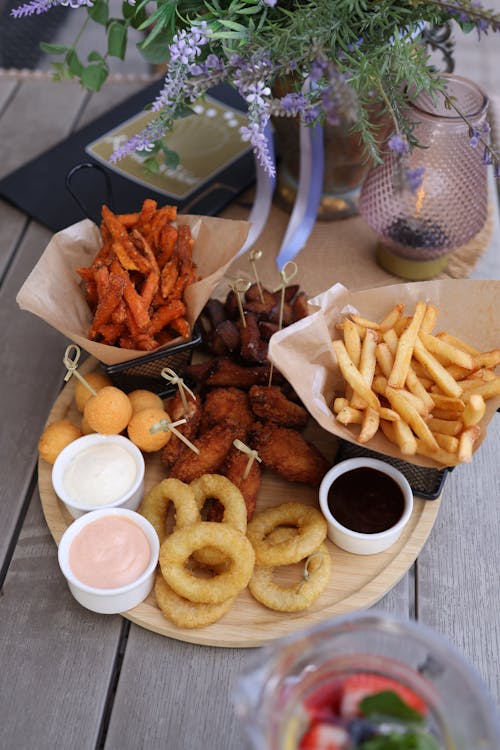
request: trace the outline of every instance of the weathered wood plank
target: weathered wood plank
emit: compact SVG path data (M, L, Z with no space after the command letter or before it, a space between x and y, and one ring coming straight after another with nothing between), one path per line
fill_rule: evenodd
M0 117L1 117L7 104L9 100L16 88L19 84L16 80L4 78L0 78Z
M11 258L15 252L22 233L28 222L23 213L5 201L0 199L0 218L1 234L0 273L0 282L3 277Z
M105 746L109 750L120 747L124 750L132 750L141 747L199 750L210 748L229 750L243 746L241 729L237 725L230 700L231 686L251 653L245 650L211 648L187 644L160 636L132 625L130 632Z
M112 677L122 624L120 616L103 616L95 614L78 605L71 595L57 564L57 549L43 519L38 492L35 491L0 598L0 651L2 655L0 748L48 750L58 747L94 750L99 735L103 709Z
M37 460L37 443L50 408L62 383L64 371L62 359L67 342L59 333L31 314L19 310L15 301L16 294L46 245L50 236L49 231L32 222L9 269L0 293L0 320L6 323L0 327L0 350L2 354L2 386L0 390L0 420L4 427L0 432L0 453L3 467L0 494L0 572L4 564L11 537L14 532Z
M2 143L2 157L0 161L0 176L4 176L22 164L54 145L70 132L79 109L88 95L76 84L62 82L57 85L53 82L28 79L17 89L7 109L0 120L0 143ZM38 189L44 189L41 184Z
M0 79L0 177L6 175L30 159L33 158L65 137L70 130L80 108L85 101L85 94L75 85L61 84L60 89L57 84L49 80L29 79L21 83L14 80ZM2 229L0 264L0 279L16 249L19 239L26 226L26 216L5 201L0 200L0 225ZM31 185L26 188L43 190L43 185L35 186ZM8 107L2 111L2 103L8 102ZM26 128L25 123L31 124Z
M486 682L492 695L500 703L500 683L498 679L498 656L500 652L500 472L498 460L498 451L500 444L500 415L496 414L489 426L488 436L475 455L473 462L456 468L448 478L439 515L429 540L418 560L418 615L420 620L446 635L475 666Z
M138 92L149 84L145 82L126 82L110 81L105 84L100 92L92 95L78 119L75 128L80 129L92 121Z

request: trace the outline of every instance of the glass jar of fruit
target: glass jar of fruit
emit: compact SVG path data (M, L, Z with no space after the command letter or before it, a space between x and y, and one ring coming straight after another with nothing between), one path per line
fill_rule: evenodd
M235 693L235 706L254 748L261 750L441 750L497 750L500 746L500 725L491 700L475 671L445 639L430 629L416 622L400 620L381 613L369 611L329 621L280 641L261 651L256 662L238 682Z

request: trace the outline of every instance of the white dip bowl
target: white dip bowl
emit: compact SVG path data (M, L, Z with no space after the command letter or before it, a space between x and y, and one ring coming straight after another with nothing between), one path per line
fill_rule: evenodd
M60 568L67 581L70 590L76 600L83 606L92 611L105 614L115 614L132 609L143 601L153 588L156 568L159 554L159 539L153 526L142 516L134 511L121 508L107 508L87 513L76 520L66 529L59 543L58 560ZM147 539L150 554L145 568L130 583L113 588L102 588L82 582L74 573L70 564L70 549L80 533L90 524L107 517L112 519L126 520L140 529ZM109 562L97 555L92 564L98 574L101 566L104 581L109 569ZM117 547L118 553L123 548Z
M399 470L381 460L366 458L356 458L343 461L332 467L323 478L319 491L320 508L328 524L328 538L339 547L349 552L365 555L374 554L387 549L397 541L411 516L413 508L413 493L407 480Z
M64 504L73 518L77 518L90 511L103 508L125 508L136 511L141 501L144 487L144 458L137 446L124 436L93 433L79 438L68 445L58 456L52 468L52 483L56 494Z

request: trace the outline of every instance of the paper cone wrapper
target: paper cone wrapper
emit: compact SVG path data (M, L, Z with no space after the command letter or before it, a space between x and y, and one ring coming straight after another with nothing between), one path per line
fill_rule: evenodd
M354 312L373 320L381 320L395 304L403 302L405 306L404 315L412 315L417 301L421 300L438 306L439 312L434 332L446 331L481 351L488 351L500 347L500 281L452 280L438 280L394 285L352 293L339 283L309 301L313 313L307 317L275 334L270 340L269 357L291 384L314 419L329 433L356 444L359 425L344 426L335 419L332 408L334 398L344 395L344 381L337 364L331 341L341 337L336 326L348 312ZM368 449L418 465L443 468L442 464L422 456L405 457L380 431L364 446ZM486 401L487 411L481 423L482 435L475 445L476 451L485 436L487 425L500 405L500 397Z
M94 342L87 338L93 316L87 304L76 268L90 267L101 245L100 231L94 223L87 219L54 235L41 257L21 288L16 298L19 307L37 315L73 342L105 364L110 365L126 362L142 357L149 352L125 349ZM184 298L187 308L186 317L192 328L198 316L220 280L244 243L250 227L249 222L178 214L177 225L189 224L194 241L193 250L193 260L197 267L197 275L202 279L187 287ZM154 351L163 351L184 341L180 338Z

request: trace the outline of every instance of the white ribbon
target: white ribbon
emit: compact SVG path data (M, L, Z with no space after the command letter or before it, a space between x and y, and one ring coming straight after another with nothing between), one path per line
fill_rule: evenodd
M256 179L256 192L253 206L250 214L248 220L251 224L250 231L244 244L238 253L237 257L239 257L249 249L256 241L262 232L269 216L275 185L275 177L270 177L267 173L262 165L255 158ZM276 165L273 139L271 126L269 121L265 128L264 132L267 142L267 146L271 161Z

